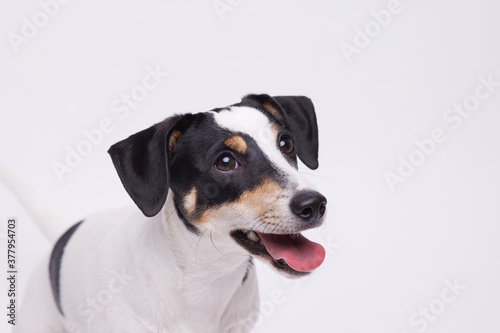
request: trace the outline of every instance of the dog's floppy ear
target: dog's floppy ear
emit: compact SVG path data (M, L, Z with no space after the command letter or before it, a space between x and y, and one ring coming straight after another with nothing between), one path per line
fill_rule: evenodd
M297 148L297 153L299 158L305 165L311 169L317 169L319 165L318 160L318 150L319 146L317 121L314 106L312 102L308 97L302 96L274 96L273 98L281 107L284 112L284 116L286 124L292 132L295 138L295 144Z
M255 95L254 93L243 97L242 103L251 105L256 103L279 122L286 126L292 131L297 149L297 155L304 164L311 169L317 169L319 165L318 160L318 149L319 145L318 136L318 129L316 116L313 103L308 97L302 96L276 96L272 97L266 94Z
M318 150L319 146L317 121L314 106L312 102L308 97L302 96L273 96L274 100L279 104L285 113L285 118L288 125L295 137L295 144L297 148L298 157L305 165L311 169L317 169L319 165L318 160Z
M108 151L122 183L129 195L144 214L149 217L156 215L161 209L166 201L169 185L169 173L168 169L169 149L176 144L179 137L178 131L174 131L174 127L184 116L173 116L149 128L139 132L111 146Z

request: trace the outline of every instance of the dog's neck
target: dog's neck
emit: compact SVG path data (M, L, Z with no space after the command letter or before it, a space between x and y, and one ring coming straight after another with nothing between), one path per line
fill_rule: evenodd
M184 273L191 276L201 276L206 275L212 279L217 276L223 277L235 271L249 260L249 254L232 240L229 235L219 235L212 232L212 228L208 225L197 233L187 228L185 224L179 216L174 203L172 191L170 191L165 205L161 213L162 217L161 223L164 227L168 241L171 251L175 253L175 259L179 267L183 267Z
M163 292L170 297L178 295L178 299L165 300L165 304L177 304L179 313L173 314L181 319L184 314L195 312L198 319L201 331L207 330L205 320L213 323L215 318L221 319L225 316L228 305L234 303L238 293L244 283L257 283L253 281L244 282L247 276L250 263L248 254L243 250L227 235L224 239L212 234L208 227L198 235L187 228L176 212L172 194L168 195L167 201L162 211L146 223L139 238L139 248L145 249L143 254L147 259L146 268L154 265L154 274L148 282L157 300ZM161 282L167 279L175 282L175 284ZM246 303L251 300L241 300ZM157 311L161 312L161 305Z

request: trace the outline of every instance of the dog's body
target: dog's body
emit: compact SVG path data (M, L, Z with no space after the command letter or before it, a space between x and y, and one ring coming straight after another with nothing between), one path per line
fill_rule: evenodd
M133 209L113 211L88 218L78 227L65 248L59 288L64 317L60 313L48 284L44 287L49 293L44 292L41 299L35 300L34 312L22 309L19 329L29 325L24 332L174 332L244 332L236 329L237 324L246 329L252 328L258 303L257 282L254 271L244 250L235 251L214 238L214 242L221 252L215 250L209 237L198 237L186 229L175 213L172 214L172 201L170 196L164 209L155 217L147 218L140 211ZM49 283L46 261L39 273ZM34 313L40 322L35 322Z
M236 332L249 332L258 318L258 286L252 258L256 256L287 276L300 276L308 273L320 265L325 255L323 247L303 237L299 232L320 225L324 219L326 199L311 188L297 170L297 156L310 168L317 168L317 124L312 103L305 97L272 97L265 95L248 95L239 104L203 113L172 117L113 146L109 151L124 187L140 209L124 209L95 215L74 226L61 237L33 280L20 316L18 332Z

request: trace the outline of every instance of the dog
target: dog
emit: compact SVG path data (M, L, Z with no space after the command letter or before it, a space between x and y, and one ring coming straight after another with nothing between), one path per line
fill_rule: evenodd
M286 277L298 277L307 275L321 265L325 257L324 247L303 237L302 231L320 226L325 219L327 199L312 187L298 171L298 158L310 169L318 168L318 129L314 107L310 99L303 96L246 95L239 103L205 112L172 116L111 146L108 152L123 186L137 206L95 214L74 225L61 236L30 282L15 332L118 333L165 332L250 332L258 318L259 310L258 286L253 258L261 260Z

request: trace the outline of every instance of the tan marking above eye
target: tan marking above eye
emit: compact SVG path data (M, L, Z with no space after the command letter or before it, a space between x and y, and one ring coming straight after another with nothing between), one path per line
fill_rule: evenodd
M274 125L271 125L271 130L275 135L277 137L279 133L279 129L276 125L272 124Z
M247 145L245 140L240 136L238 135L234 135L224 141L224 144L230 148L233 149L242 154L245 154L247 149Z
M192 215L194 212L196 207L197 197L197 191L196 187L193 187L189 193L184 197L184 202L183 204L184 208L188 214Z
M281 122L283 122L283 118L280 112L268 102L266 102L262 104L262 107L268 112L276 119Z

